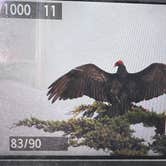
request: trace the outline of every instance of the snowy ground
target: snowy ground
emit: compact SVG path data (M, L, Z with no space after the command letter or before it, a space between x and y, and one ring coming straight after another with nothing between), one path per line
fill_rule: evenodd
M19 155L26 154L42 154L53 155L51 154L58 155L95 155L104 155L105 153L84 147L78 148L71 148L67 151L59 152L61 151L55 152L9 152L9 136L57 136L60 134L50 133L46 133L41 130L38 130L34 128L23 127L11 128L12 125L20 120L31 117L31 116L46 120L66 119L70 117L70 115L66 114L61 107L61 103L54 105L51 104L47 101L46 92L30 88L16 82L7 80L1 80L0 83L0 139L1 137L0 146L0 155L19 154ZM73 110L71 106L71 109L69 104L67 109Z
M34 128L23 127L11 128L12 125L22 119L31 117L31 116L46 120L66 119L70 117L69 110L71 110L76 106L73 106L73 102L67 101L60 101L53 105L49 103L46 96L46 92L29 87L17 82L9 80L1 80L0 83L0 139L1 137L0 146L0 155L17 154L33 154L64 155L108 155L102 151L96 151L87 147L71 148L67 151L59 152L9 152L9 136L56 136L60 133L46 133L41 130L38 130ZM136 125L132 127L138 131L134 134L137 136L142 137L149 141L154 133L154 128L145 128L141 125ZM78 99L77 101L77 105L81 104L82 101ZM64 108L64 102L66 102L67 108Z

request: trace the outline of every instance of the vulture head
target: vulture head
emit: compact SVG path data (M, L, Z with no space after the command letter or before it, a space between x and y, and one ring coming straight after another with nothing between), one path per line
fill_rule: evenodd
M124 66L124 64L122 60L118 60L114 65L114 67L118 67L122 65Z

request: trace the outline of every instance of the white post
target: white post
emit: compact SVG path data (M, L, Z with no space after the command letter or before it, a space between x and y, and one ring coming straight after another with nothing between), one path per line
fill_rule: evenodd
M43 44L42 35L42 29L41 22L40 20L36 20L36 39L35 37L36 42L35 42L36 44L36 48L35 63L36 72L35 77L35 87L39 88L40 90L43 86L44 82L44 61L45 63L44 58L45 60L44 56L45 56L43 53L43 46L42 42Z
M165 136L166 134L166 111L164 115L165 115Z

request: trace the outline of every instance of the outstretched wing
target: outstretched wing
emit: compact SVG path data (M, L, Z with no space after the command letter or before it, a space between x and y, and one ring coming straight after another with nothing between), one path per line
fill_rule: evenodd
M157 97L166 93L166 65L161 63L154 63L152 64L143 70L137 73L133 74L129 74L130 79L135 80L136 87L135 90L135 94L136 94L133 99L133 101L138 102L143 100L147 100L151 99L155 97Z
M82 96L85 95L95 99L99 101L109 101L107 97L107 81L108 81L111 74L108 73L104 71L95 65L93 64L86 64L73 69L64 75L54 82L49 86L49 90L47 94L49 96L48 99L52 99L52 103L56 101L58 98L63 100L68 99L77 98Z

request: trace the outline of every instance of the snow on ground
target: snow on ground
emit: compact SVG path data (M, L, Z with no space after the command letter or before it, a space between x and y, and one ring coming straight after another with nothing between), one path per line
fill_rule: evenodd
M9 155L16 154L20 155L25 154L35 154L37 155L42 154L53 155L51 154L58 155L107 155L102 151L96 151L87 147L69 148L69 151L64 151L52 152L54 151L46 152L9 152L9 136L59 136L61 133L45 133L44 131L33 128L24 127L20 127L12 128L13 124L25 118L29 118L32 116L40 119L47 120L56 120L67 119L72 115L66 114L67 110L72 110L73 107L69 104L67 109L65 110L64 111L63 102L59 102L53 105L49 103L46 96L46 92L28 87L20 83L9 80L1 80L0 83L0 139L1 137L0 146L0 155Z

